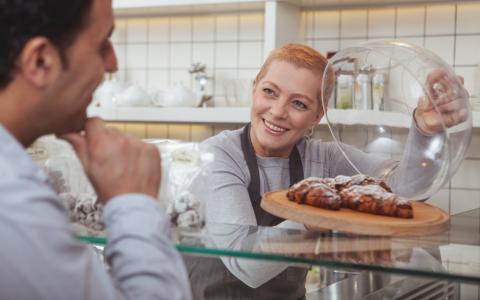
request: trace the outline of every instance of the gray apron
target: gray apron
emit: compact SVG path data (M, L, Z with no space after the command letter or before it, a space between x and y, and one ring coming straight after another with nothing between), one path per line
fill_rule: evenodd
M188 270L193 297L198 300L209 299L282 299L291 300L305 299L305 281L307 269L303 268L289 267L278 275L259 287L257 288L251 288L238 279L227 269L219 258L202 258L190 256L184 256L183 258ZM258 226L275 226L284 220L272 215L261 208L260 179L256 155L250 137L250 123L244 129L241 136L241 140L242 150L249 169L251 180L248 189L250 198L257 222ZM289 158L290 186L304 178L303 171L303 167L297 147L294 147Z

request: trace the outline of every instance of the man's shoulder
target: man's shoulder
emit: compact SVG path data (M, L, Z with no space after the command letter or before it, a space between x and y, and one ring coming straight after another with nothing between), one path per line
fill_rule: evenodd
M20 165L17 160L13 157L7 156L0 152L0 181L5 180L12 180L21 176L23 170L23 172L27 171L23 169L20 169Z
M25 150L11 141L5 138L7 147L0 149L0 192L4 197L4 201L2 201L2 211L8 213L13 218L20 220L28 220L33 222L39 219L44 219L46 224L55 223L59 223L48 219L54 214L58 219L58 213L63 214L64 212L57 194L48 182L48 174L32 160Z

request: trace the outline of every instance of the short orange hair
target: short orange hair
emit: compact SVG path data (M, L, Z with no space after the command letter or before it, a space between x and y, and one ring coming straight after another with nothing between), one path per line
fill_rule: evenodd
M255 79L254 86L265 76L272 62L277 61L282 61L290 63L299 68L303 68L309 70L322 79L327 67L328 61L324 56L314 49L308 46L303 44L290 43L284 45L281 47L273 50L265 61ZM321 94L318 100L328 101L331 95L335 82L335 78L333 71L328 71L327 84L325 91L325 99L321 99Z

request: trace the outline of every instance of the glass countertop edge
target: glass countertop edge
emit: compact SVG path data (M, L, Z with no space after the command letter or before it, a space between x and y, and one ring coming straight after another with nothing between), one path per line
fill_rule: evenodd
M295 263L311 265L344 269L354 269L362 271L375 271L395 274L434 278L453 280L478 284L480 283L480 277L476 277L451 273L440 273L431 271L408 269L391 267L376 265L369 265L354 263L343 262L332 260L318 260L300 257L285 256L271 253L252 253L230 250L223 250L204 248L200 248L201 251L196 247L180 245L176 245L176 248L183 253L193 253L211 256L226 256L260 260L265 260L283 262Z
M225 256L249 259L264 260L293 263L345 269L351 269L367 271L375 271L395 274L435 278L468 282L479 284L480 277L476 277L454 273L449 273L410 269L400 268L385 266L343 262L339 261L322 259L322 260L300 257L289 256L270 253L258 253L244 252L236 250L217 249L180 245L175 245L176 249L183 253L193 253L208 256ZM79 240L96 245L106 245L106 237L82 236L76 236Z

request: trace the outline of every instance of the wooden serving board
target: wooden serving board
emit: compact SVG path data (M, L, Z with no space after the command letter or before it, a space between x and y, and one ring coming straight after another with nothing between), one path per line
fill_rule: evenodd
M369 235L394 236L418 236L429 235L442 232L449 228L449 215L441 209L419 201L412 201L412 205L414 217L411 219L383 216L354 211L350 209L343 208L338 211L329 210L289 201L286 196L287 190L282 190L278 191L265 193L262 199L261 206L264 210L276 216L286 219L292 220L306 225L344 232Z

